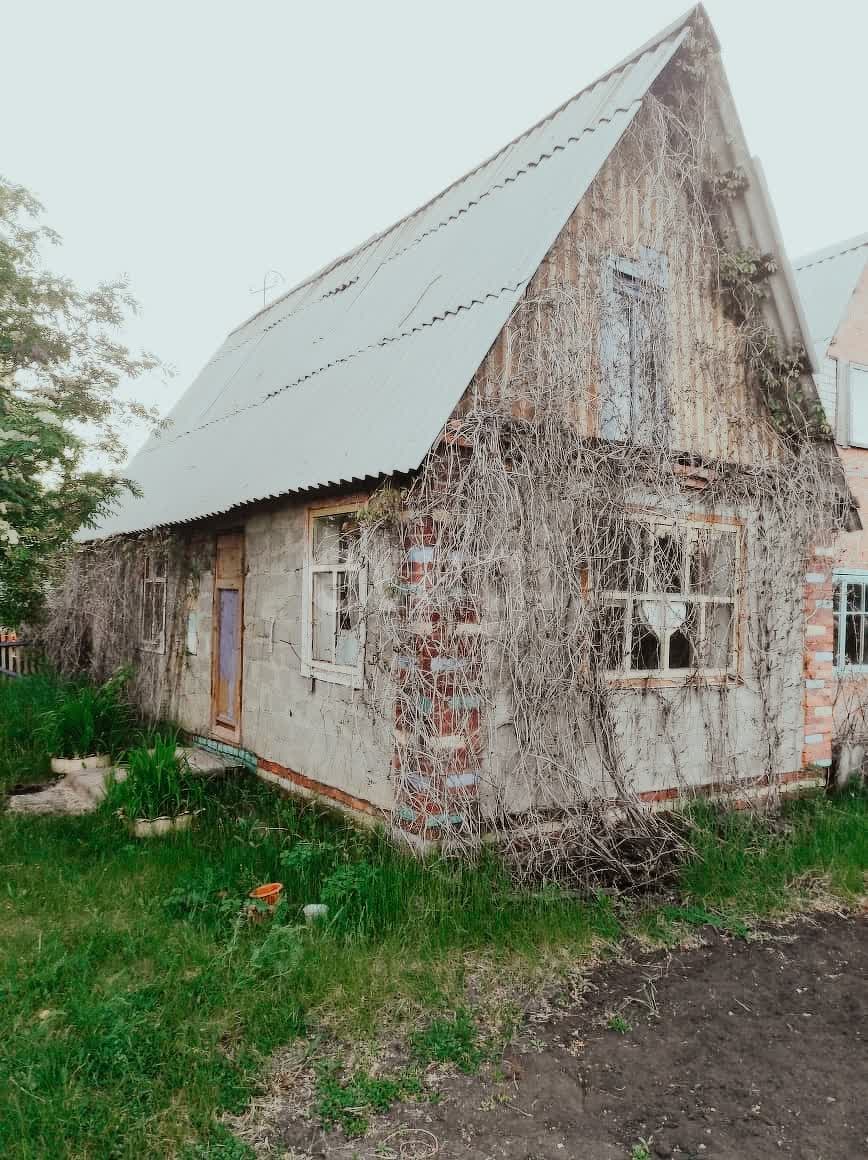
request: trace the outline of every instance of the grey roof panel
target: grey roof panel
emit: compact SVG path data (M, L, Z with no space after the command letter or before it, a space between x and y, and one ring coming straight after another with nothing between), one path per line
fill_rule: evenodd
M309 488L418 468L555 238L632 120L649 88L686 37L690 14L631 60L584 91L410 217L342 258L253 316L231 334L171 412L166 429L148 440L126 470L143 495L126 498L95 534L101 536L182 522L224 512L240 504Z
M818 361L822 361L828 347L844 317L848 303L868 262L868 234L864 234L797 259L794 263L795 276Z

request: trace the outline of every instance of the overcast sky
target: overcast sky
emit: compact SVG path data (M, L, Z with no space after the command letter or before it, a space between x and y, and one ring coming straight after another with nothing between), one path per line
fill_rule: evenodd
M126 271L143 310L125 337L175 365L178 375L166 386L156 377L138 386L138 394L166 411L231 329L262 303L263 278L283 289L419 205L595 78L684 11L682 0L438 0L365 0L361 2L272 0L2 0L4 53L0 77L0 173L34 190L65 242L50 262L84 286ZM750 148L761 158L791 257L868 229L865 61L868 15L866 0L709 0L708 5Z

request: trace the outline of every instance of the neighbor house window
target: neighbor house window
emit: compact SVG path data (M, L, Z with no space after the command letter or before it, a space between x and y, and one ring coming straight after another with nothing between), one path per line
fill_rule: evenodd
M669 340L666 309L667 265L665 256L643 248L639 261L610 256L603 265L601 352L602 376L600 404L600 433L603 438L622 441L629 440L646 443L668 442L668 409L666 375Z
M868 572L855 571L846 573L836 573L834 589L834 643L833 647L836 667L840 670L868 670Z
M358 551L360 532L357 505L308 510L308 534L304 581L306 614L303 629L303 672L308 675L349 685L361 684L365 628L362 613L367 593L367 569L361 564Z
M848 442L861 447L868 447L868 367L850 363L848 371L849 410L849 435Z
M737 670L738 578L742 534L738 525L689 520L631 519L608 533L596 580L602 594L597 646L606 670L616 675L675 676L696 672L707 674L728 674Z
M142 597L141 646L146 651L163 652L165 648L166 569L165 557L159 554L145 556L143 570Z

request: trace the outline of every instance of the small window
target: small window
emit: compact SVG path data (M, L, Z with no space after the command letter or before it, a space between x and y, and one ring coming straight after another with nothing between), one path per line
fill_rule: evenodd
M364 623L362 612L367 593L367 571L359 557L360 531L357 505L345 508L313 509L309 512L309 526L305 570L305 604L306 608L302 670L304 674L339 683L357 685L361 683L363 669Z
M635 519L613 530L606 538L606 554L600 565L598 581L604 599L597 621L597 653L605 670L612 674L669 677L697 672L705 674L727 674L737 669L738 571L740 532L738 525L689 521L673 522Z
M836 666L839 671L868 669L868 572L854 572L836 575L834 589L834 643L833 648Z
M850 422L849 442L858 446L868 447L868 367L850 364L849 373Z
M644 249L640 261L611 257L604 263L603 276L601 351L602 376L600 414L600 433L603 438L622 441L630 440L645 443L668 441L668 406L666 380L668 349L668 327L666 321L667 266L665 257Z
M165 556L157 554L146 556L144 560L142 590L141 647L146 651L161 653L165 651L166 564Z

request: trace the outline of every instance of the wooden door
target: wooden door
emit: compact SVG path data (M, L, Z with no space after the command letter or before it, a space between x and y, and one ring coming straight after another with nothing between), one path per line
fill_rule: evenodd
M244 532L232 532L217 536L212 639L212 730L215 736L234 742L240 742L243 653L243 608Z

